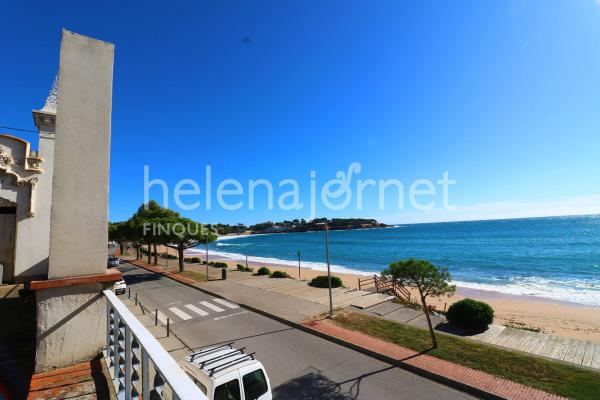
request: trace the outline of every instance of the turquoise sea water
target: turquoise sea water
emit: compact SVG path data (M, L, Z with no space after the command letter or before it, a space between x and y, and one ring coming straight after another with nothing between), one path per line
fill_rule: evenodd
M600 216L580 216L524 219L405 225L392 228L345 231L330 231L331 263L337 271L353 270L368 273L378 272L392 261L413 257L426 259L440 266L448 267L456 284L463 287L497 291L513 294L524 294L600 306ZM226 257L237 258L247 254L251 259L264 262L281 262L297 266L297 251L301 250L303 266L318 269L325 269L325 249L323 232L242 236L213 243L210 248Z

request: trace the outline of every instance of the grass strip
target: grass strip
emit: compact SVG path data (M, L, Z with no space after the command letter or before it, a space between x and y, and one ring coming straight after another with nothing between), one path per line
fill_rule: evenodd
M206 274L192 271L184 271L182 272L178 272L177 275L178 275L201 282L202 281L206 281Z
M383 319L356 313L340 313L333 316L333 321L341 327L356 331L420 352L425 351L429 355L519 383L548 392L578 400L600 400L600 372L548 360L543 358L503 349L469 340L443 334L437 334L439 348L431 349L430 333L425 330Z

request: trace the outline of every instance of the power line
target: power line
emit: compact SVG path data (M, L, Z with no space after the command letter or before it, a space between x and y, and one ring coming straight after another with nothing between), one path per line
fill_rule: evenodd
M2 129L6 129L18 131L33 133L38 133L38 131L28 130L26 129L16 128L5 126L0 125L1 130Z

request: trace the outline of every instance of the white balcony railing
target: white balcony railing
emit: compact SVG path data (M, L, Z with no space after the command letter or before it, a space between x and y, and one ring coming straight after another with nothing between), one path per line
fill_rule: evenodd
M112 291L106 289L103 293L107 300L107 321L106 344L104 354L118 398L127 400L159 398L163 399L184 400L202 400L207 399L206 395L187 377L174 360L160 344L157 340L129 310ZM171 393L168 399L165 393ZM165 390L168 385L171 390Z

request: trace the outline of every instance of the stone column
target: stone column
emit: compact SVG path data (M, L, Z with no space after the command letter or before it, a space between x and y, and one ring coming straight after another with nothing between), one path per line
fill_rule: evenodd
M107 272L107 244L109 159L114 45L63 30L60 54L53 171L48 274L48 280L32 282L31 289L36 291L37 317L37 338L36 371L42 371L88 360L98 354L104 345L106 321L106 305L101 292L121 275Z

